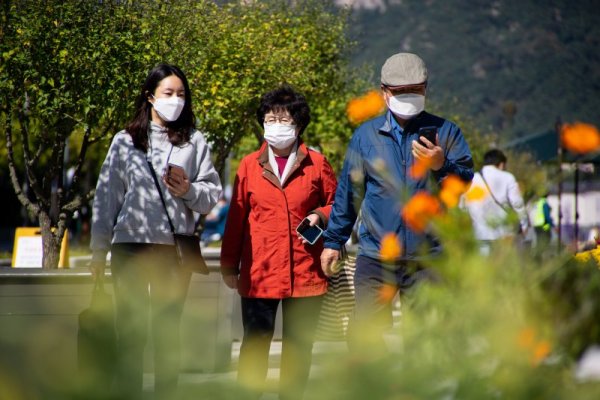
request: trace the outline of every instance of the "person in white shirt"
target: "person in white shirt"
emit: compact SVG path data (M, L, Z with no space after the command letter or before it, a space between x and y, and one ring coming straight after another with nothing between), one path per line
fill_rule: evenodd
M481 254L488 255L494 242L507 238L514 237L517 233L515 227L515 221L511 221L510 214L514 211L518 217L521 233L526 233L529 227L527 214L519 187L514 175L505 171L507 159L503 152L494 148L485 153L482 170L474 174L471 188L479 187L486 193L485 197L469 200L467 195L463 200L463 205L468 211L472 219L475 237L480 241Z

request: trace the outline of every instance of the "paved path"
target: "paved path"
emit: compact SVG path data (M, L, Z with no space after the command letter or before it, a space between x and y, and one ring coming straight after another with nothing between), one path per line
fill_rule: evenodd
M234 383L236 378L236 374L235 369L237 365L239 354L240 342L234 342L232 345L232 358L231 371L218 373L182 373L180 376L180 386L187 393L197 393L197 399L209 399L210 395L209 391L221 387ZM269 367L267 378L267 385L270 389L262 395L261 400L274 400L279 399L276 392L279 373L279 361L281 353L281 341L273 341L270 348ZM319 357L327 357L342 354L347 351L345 342L315 342L313 353L314 362L311 371L311 375L318 371L318 361ZM144 384L145 400L150 400L153 398L152 394L154 381L153 374L147 372L144 377Z

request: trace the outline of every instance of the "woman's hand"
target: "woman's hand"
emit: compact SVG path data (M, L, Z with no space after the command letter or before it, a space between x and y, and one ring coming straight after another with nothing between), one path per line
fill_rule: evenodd
M188 178L187 174L182 169L182 175L177 177L173 176L163 175L162 179L168 190L173 196L177 197L181 197L185 195L188 191L191 185Z
M222 277L224 282L229 288L233 289L237 289L238 287L238 275L223 275Z
M104 277L105 273L106 263L104 262L91 262L89 266L94 281L98 280L102 281Z
M313 213L311 213L305 218L308 219L310 222L310 226L312 226L319 225L320 219L318 215ZM297 232L297 237L301 240L303 244L308 244L310 243L299 234Z

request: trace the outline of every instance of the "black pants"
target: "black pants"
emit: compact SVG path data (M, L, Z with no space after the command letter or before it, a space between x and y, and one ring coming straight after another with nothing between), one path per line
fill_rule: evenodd
M238 382L258 395L262 392L268 369L269 350L275 327L275 319L280 300L282 304L282 350L280 368L280 399L298 399L302 398L309 374L312 360L312 349L323 296L309 297L276 299L242 298L241 302L244 331L244 336L240 351L238 375Z
M190 272L181 268L177 262L174 246L147 244L114 244L111 250L111 266L116 304L116 326L118 341L118 355L119 359L115 385L117 397L130 400L142 398L143 361L144 349L147 341L148 319L151 313L150 325L154 348L155 400L174 397L177 386L180 362L180 320L191 276Z

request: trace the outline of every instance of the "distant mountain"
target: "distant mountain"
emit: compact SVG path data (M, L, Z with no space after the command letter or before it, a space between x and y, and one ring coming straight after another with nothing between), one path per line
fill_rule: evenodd
M373 83L378 86L380 67L388 56L399 51L415 52L425 59L430 71L429 100L444 112L469 114L483 125L482 130L490 129L502 133L507 140L522 135L551 129L559 115L565 122L577 120L600 125L600 0L393 0L335 0L338 5L349 5L354 7L352 33L359 46L352 62L358 65L367 64Z

